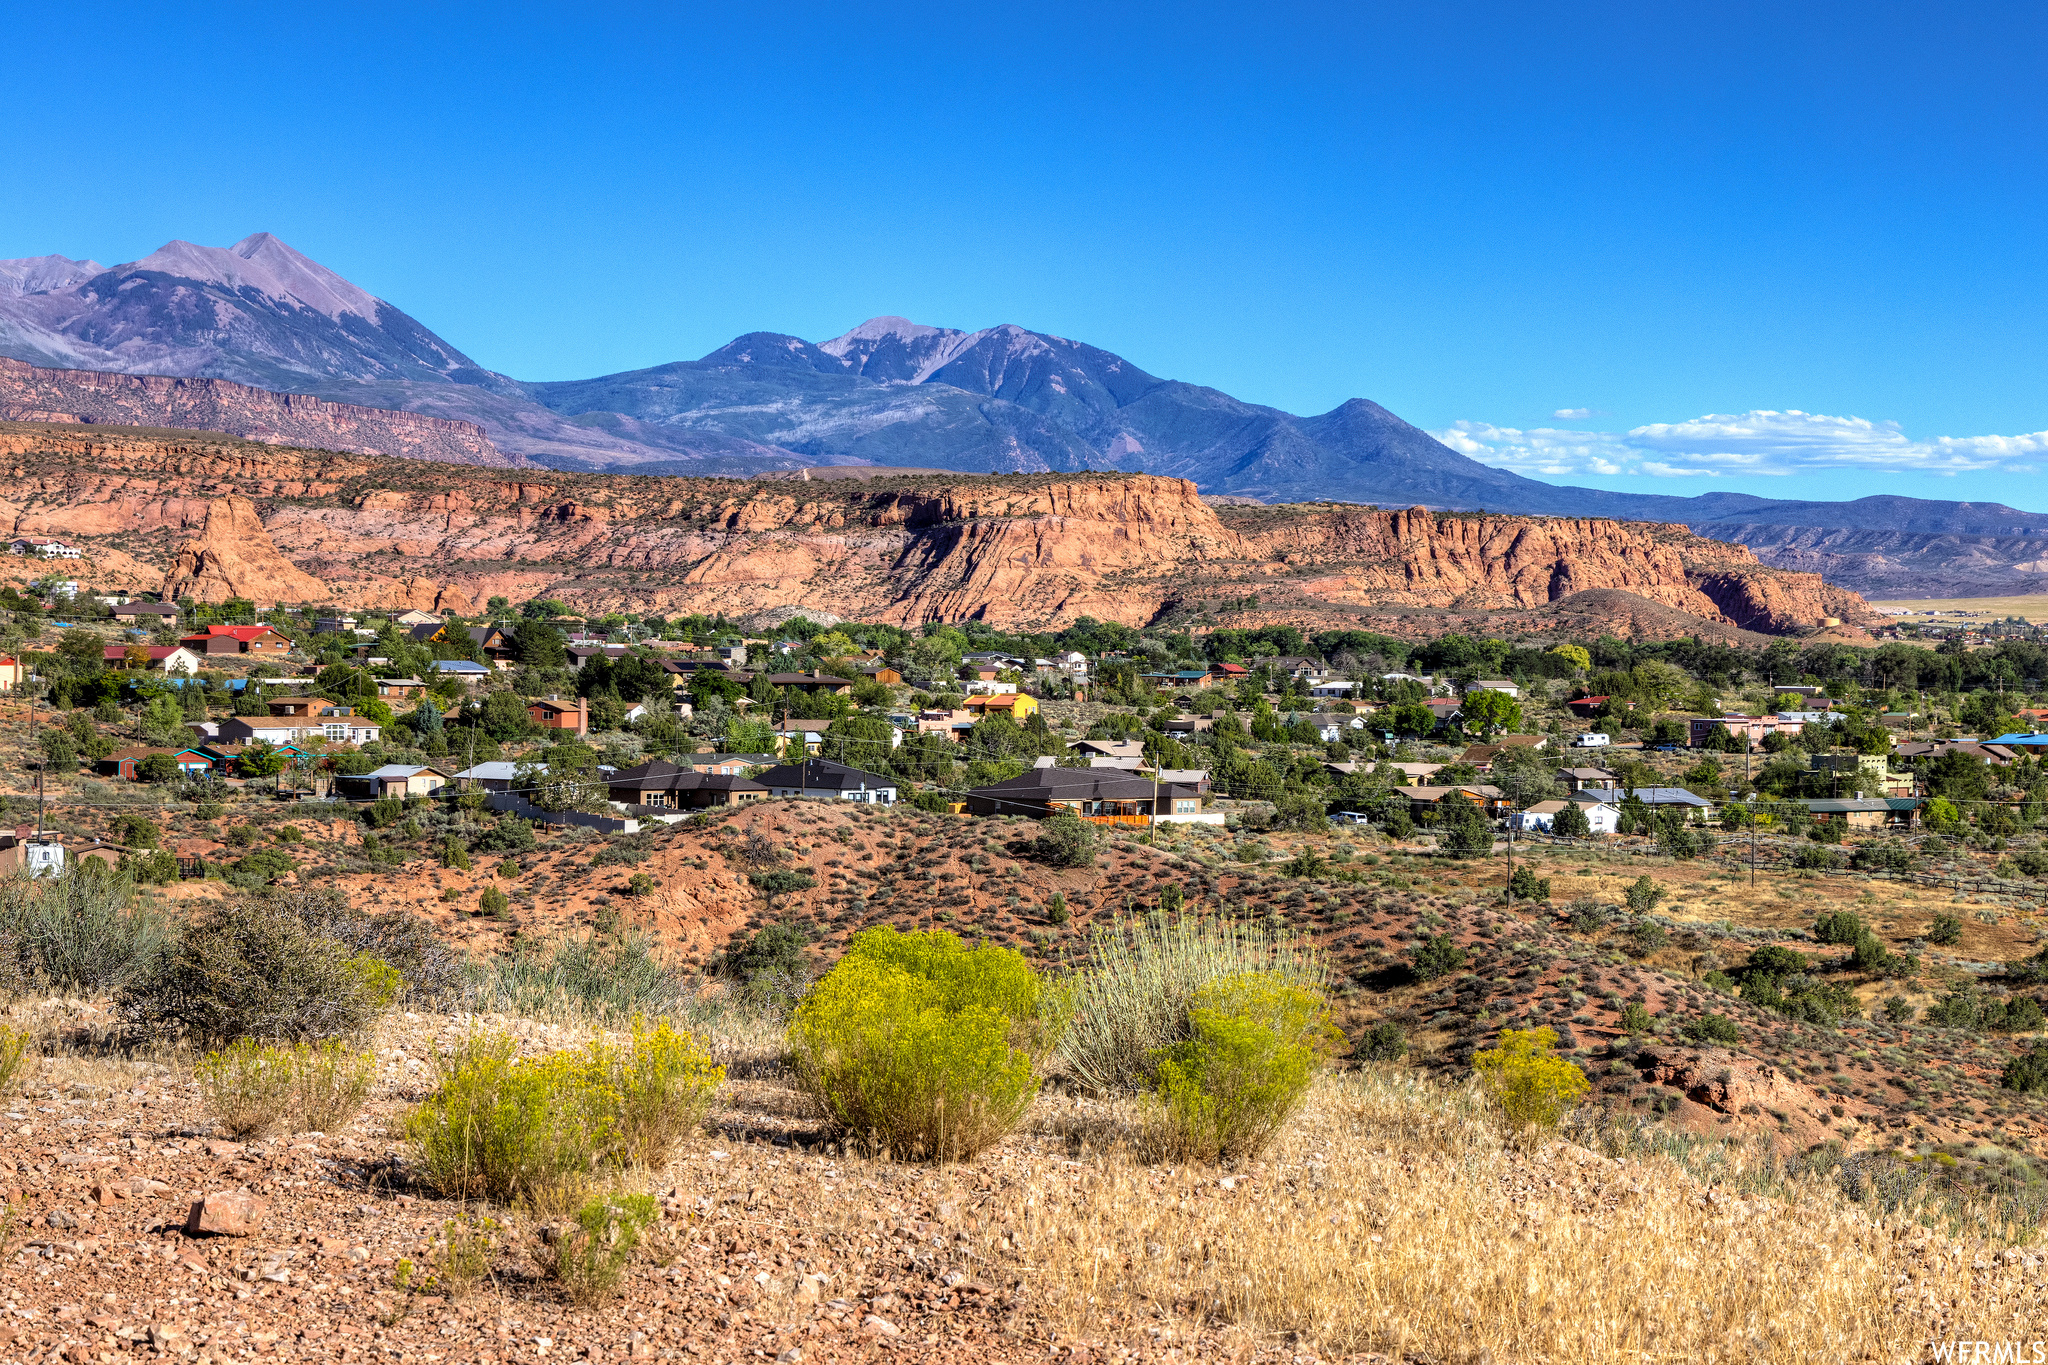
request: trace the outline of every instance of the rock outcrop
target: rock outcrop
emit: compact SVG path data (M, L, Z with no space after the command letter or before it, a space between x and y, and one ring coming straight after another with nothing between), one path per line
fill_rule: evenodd
M1825 617L1861 618L1862 602L1813 576L1764 568L1747 549L1697 537L1683 527L1583 519L1468 516L1334 506L1215 506L1186 481L1141 475L904 476L805 483L503 471L261 446L229 439L0 423L0 454L12 471L0 528L116 540L131 553L221 521L178 552L171 579L195 592L367 605L442 605L545 593L582 606L663 612L723 612L736 619L802 602L851 618L902 623L973 619L1013 628L1055 627L1083 616L1129 624L1259 624L1268 619L1414 633L1466 628L1518 634L1584 618L1635 634L1810 631Z
M100 424L224 433L277 444L502 467L526 467L530 461L497 450L481 427L466 421L331 401L306 395L276 392L223 380L43 368L0 357L0 421Z

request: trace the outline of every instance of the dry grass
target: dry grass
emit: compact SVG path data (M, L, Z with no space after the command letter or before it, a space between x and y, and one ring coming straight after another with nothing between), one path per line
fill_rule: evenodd
M1149 1167L1115 1158L1085 1162L1065 1179L1046 1179L1018 1228L1015 1256L1063 1328L1085 1336L1105 1335L1108 1321L1148 1325L1184 1340L1224 1326L1257 1339L1280 1337L1326 1352L1381 1351L1403 1358L1579 1361L1751 1359L1810 1362L1911 1356L1936 1334L2034 1338L2048 1332L2037 1254L2015 1262L1970 1256L1913 1225L1882 1226L1817 1182L1791 1200L1740 1200L1697 1184L1666 1159L1613 1160L1560 1142L1527 1152L1504 1143L1474 1095L1395 1074L1326 1079L1271 1161L1222 1183L1214 1169Z

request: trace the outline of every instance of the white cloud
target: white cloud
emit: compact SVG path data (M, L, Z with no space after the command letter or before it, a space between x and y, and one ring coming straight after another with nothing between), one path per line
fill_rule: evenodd
M1649 424L1620 433L1498 427L1484 422L1460 422L1433 434L1445 444L1481 462L1540 477L1582 473L1692 477L1728 474L1781 476L1835 470L1881 473L1917 472L1948 475L1994 469L2017 473L2032 472L2028 461L2048 454L2048 432L2011 436L1909 438L1896 422L1787 411L1758 410L1740 414L1705 415L1685 422ZM1588 410L1559 410L1559 418L1575 418Z
M1594 414L1590 408L1582 407L1578 408L1563 408L1556 410L1553 415L1556 419L1565 420L1581 421L1589 418Z

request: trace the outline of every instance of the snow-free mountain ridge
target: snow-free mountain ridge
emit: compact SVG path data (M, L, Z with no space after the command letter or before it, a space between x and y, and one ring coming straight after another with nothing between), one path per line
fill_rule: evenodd
M1122 357L1078 341L1007 324L968 331L879 316L820 343L778 333L748 333L701 358L583 380L527 383L485 369L407 314L261 231L225 249L174 240L140 260L110 267L54 255L0 263L0 354L54 368L211 378L478 424L500 450L559 468L724 475L839 463L979 472L1122 470L1188 478L1205 493L1679 522L1752 545L1768 560L1775 541L1816 529L2009 539L2048 532L2048 518L1995 506L1894 499L1802 504L1728 493L1685 498L1559 487L1476 462L1365 398L1307 417L1240 400L1217 389L1154 376ZM1992 553L1994 577L2032 559ZM1853 555L1836 575L1854 583Z

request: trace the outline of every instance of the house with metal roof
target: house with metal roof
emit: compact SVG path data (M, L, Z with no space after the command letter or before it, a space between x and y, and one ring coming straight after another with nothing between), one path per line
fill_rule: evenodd
M803 762L777 765L757 774L755 779L775 797L846 800L864 804L893 805L899 798L900 784L897 778L879 775L823 758L807 758Z
M1194 786L1154 781L1153 776L1115 768L1063 768L1049 766L1032 769L1016 778L968 790L966 804L969 813L980 815L1015 815L1044 818L1067 810L1092 823L1112 824L1185 823L1223 823L1222 815L1204 816L1199 792Z

